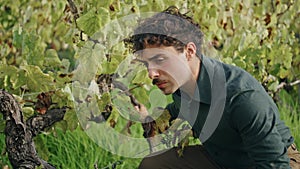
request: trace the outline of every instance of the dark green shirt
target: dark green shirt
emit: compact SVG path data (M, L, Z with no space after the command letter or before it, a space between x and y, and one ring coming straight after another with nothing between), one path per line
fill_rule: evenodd
M224 100L225 106L219 121L216 117L216 128L209 138L203 141L203 145L215 161L223 167L236 168L246 168L253 167L261 169L266 168L280 168L289 169L289 159L287 155L287 148L293 141L289 129L279 118L279 113L277 107L270 96L266 92L259 82L255 79L247 72L237 67L219 62L213 59L203 56L199 76L197 82L199 91L195 95L199 92L199 97L189 98L178 90L173 95L174 102L168 105L167 108L170 112L173 119L179 117L187 120L193 127L194 132L198 137L201 133L205 122L213 101L217 98L212 98L211 83L219 83L218 79L211 77L214 73L208 72L215 69L210 68L219 66L223 68L226 96ZM197 113L191 113L196 104ZM222 91L216 91L221 93Z

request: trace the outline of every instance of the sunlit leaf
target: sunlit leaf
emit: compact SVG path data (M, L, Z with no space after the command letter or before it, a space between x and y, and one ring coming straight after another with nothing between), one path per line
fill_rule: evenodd
M148 77L148 73L146 69L142 69L144 70L139 71L133 80L132 83L140 84L143 83L149 83L147 82L151 81Z
M142 87L138 87L140 88L137 88L131 91L132 93L139 102L146 105L149 104L149 98L147 92L148 91L144 88Z
M68 122L64 120L60 120L62 121L57 122L53 125L54 129L64 131L62 132L66 132L68 129Z
M48 49L47 51L46 49L45 58L44 66L49 67L53 67L53 68L61 66L61 62L56 51L53 49Z
M65 120L67 124L67 128L72 131L77 128L79 124L78 123L78 118L76 112L72 109L73 110L68 110L65 115L64 117L64 121Z
M20 26L19 28L13 31L13 45L17 48L22 48L23 42L23 36L22 29Z
M53 81L54 80L53 77L52 77L47 74L43 73L39 67L37 66L28 65L26 66L22 66L21 69L25 70L25 74L24 78L26 78L26 86L30 91L35 92L41 92L45 91L54 90L55 89L55 85Z
M114 57L113 57L108 61L106 61L102 62L102 66L103 70L102 70L103 72L101 73L106 74L110 74L115 73L115 72L117 69L119 65L120 61L118 60Z
M166 95L164 95L159 89L155 89L151 91L149 95L149 99L151 106L150 111L154 111L152 110L158 107L162 107L162 108L166 107L167 103L167 100Z
M44 42L42 42L42 40L40 36L34 33L33 32L29 33L23 31L22 34L23 34L22 43L22 49L21 47L23 57L25 58L28 64L33 65L42 66L44 61L44 57L43 53L46 46Z
M84 15L80 17L77 21L78 26L88 35L90 36L92 35L99 30L104 25L110 20L109 15L109 11L105 8L100 7L98 10L94 9L92 9L89 11Z

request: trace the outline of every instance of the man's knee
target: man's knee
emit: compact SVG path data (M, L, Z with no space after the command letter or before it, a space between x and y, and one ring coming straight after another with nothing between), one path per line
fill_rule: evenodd
M181 160L178 160L176 150L177 149L173 148L167 151L163 151L160 153L155 154L157 155L151 154L153 155L144 158L141 162L138 168L141 169L165 169L170 168L170 169L175 167L174 164L175 162L176 164ZM172 162L173 160L173 164Z
M144 158L141 162L138 168L139 169L153 169L153 165L150 164L154 164L152 162L154 161L149 158Z

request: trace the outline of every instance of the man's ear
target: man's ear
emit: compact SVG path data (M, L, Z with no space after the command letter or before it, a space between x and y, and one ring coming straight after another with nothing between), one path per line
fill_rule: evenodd
M185 47L186 55L187 60L191 60L193 57L197 57L196 54L197 49L196 45L192 42L188 42L190 43L187 43Z

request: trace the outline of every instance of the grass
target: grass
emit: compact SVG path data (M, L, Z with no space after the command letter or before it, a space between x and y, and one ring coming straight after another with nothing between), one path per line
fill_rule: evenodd
M299 150L300 142L300 113L299 98L295 97L293 97L289 94L283 90L281 92L280 90L279 96L278 107L280 112L281 118L290 129L292 134L295 139L295 142Z
M95 169L94 164L97 164L98 168L100 169L104 168L109 169L111 168L114 162L119 163L116 168L122 168L126 169L131 168L137 168L138 164L139 164L141 159L136 159L124 158L110 153L102 149L93 141L86 135L86 133L79 129L77 129L71 132L69 131L65 132L58 130L55 135L53 134L41 134L36 137L35 141L37 150L40 157L52 164L59 169L73 169L78 168L91 169ZM8 160L7 155L2 154L0 158L0 167L1 169L6 165L12 168ZM1 133L0 138L1 142L0 143L1 149L4 149L4 135Z
M41 139L44 145L37 150L45 150L45 157L49 156L47 161L59 168L65 169L66 168L82 168L93 169L95 164L97 164L98 168L103 168L110 165L115 162L122 161L122 164L120 164L119 168L136 168L140 161L139 159L127 159L114 155L109 152L102 149L92 140L86 135L86 133L79 129L72 132L68 131L65 134L61 131L58 132L56 137L52 135L43 135L38 139Z
M107 167L106 169L112 168L114 162L122 161L122 163L115 168L120 169L137 168L138 164L140 163L141 159L134 159L121 157L104 150L100 147L84 132L78 128L72 132L68 131L64 133L64 132L59 130L54 134L41 134L36 137L35 141L39 156L40 156L45 160L56 166L59 169L70 169L77 168L94 169L94 164L97 164L99 169ZM278 103L279 110L281 115L281 119L285 121L286 125L290 127L292 133L295 138L297 145L300 145L300 110L299 101L285 92L283 90L280 94L280 100ZM6 153L4 153L5 143L4 134L0 132L0 152L2 152L0 156L0 167L1 169L6 165L12 168L7 157ZM128 148L133 150L131 151L135 151L132 146ZM133 128L133 130L138 130L137 128Z

